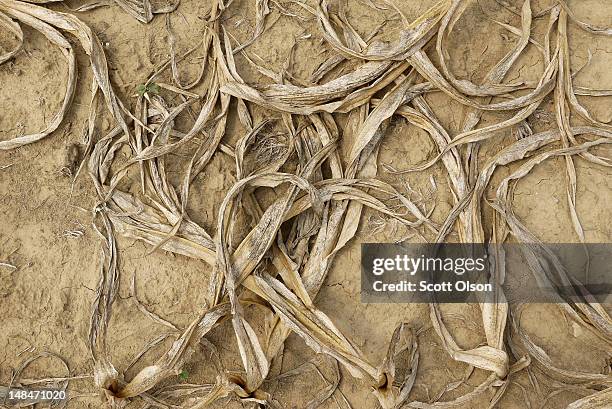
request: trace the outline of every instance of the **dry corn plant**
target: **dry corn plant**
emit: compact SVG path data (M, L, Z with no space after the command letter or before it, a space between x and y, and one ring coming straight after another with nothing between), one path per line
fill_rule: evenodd
M441 0L415 21L407 23L392 43L362 38L340 14L332 13L328 0L319 0L315 8L296 0L296 12L317 20L321 36L336 55L313 76L311 84L294 85L286 75L265 71L275 82L265 86L252 86L242 78L233 58L261 34L270 11L268 0L256 0L257 23L251 40L237 46L222 25L222 15L233 9L232 2L215 1L210 11L202 44L206 53L199 77L186 86L178 78L176 53L142 88L134 107L128 108L114 92L103 47L95 33L75 16L45 8L46 1L0 0L0 23L24 43L23 25L38 31L63 53L68 63L68 78L63 106L43 131L0 142L0 150L10 150L52 135L63 120L77 86L75 51L67 36L75 37L90 59L93 77L86 170L94 183L99 200L93 212L102 243L99 286L91 314L89 345L94 365L93 379L107 406L119 408L138 400L144 408L203 408L228 395L251 407L279 405L263 385L289 334L294 333L336 370L337 376L307 407L314 408L331 398L342 408L351 407L339 388L338 363L354 377L365 379L382 408L460 408L486 392L494 391L490 408L501 398L514 374L537 365L561 383L582 386L590 395L573 403L570 408L602 408L612 406L612 378L606 374L562 370L520 327L516 311L503 301L504 266L500 264L490 279L496 289L495 299L479 304L487 344L461 347L448 329L438 304L429 305L431 323L446 352L455 360L490 373L473 391L451 401L420 402L410 398L420 362L416 333L402 323L391 336L385 360L371 363L317 306L316 300L335 256L354 237L365 206L409 228L420 228L442 243L454 229L462 242L501 243L510 238L530 245L524 254L535 277L556 283L569 281L562 265L512 211L512 188L537 165L553 157L564 157L570 215L578 240L585 240L576 204L575 155L600 166L611 166L610 158L599 156L592 149L612 142L612 126L595 120L576 95L607 96L611 91L575 87L571 75L567 28L570 23L596 36L612 36L612 29L596 27L577 19L564 0L557 0L539 16L533 16L530 0L521 3L519 28L500 22L516 39L513 48L487 74L480 84L455 77L449 66L446 45L470 0ZM129 380L110 360L107 333L119 282L116 235L140 240L152 247L203 261L213 267L204 308L183 331L140 306L151 318L170 329L175 341L164 354ZM378 148L389 118L396 114L428 133L439 152L428 163L390 173L420 172L440 161L448 175L455 204L442 224L436 224L411 199L377 177ZM237 180L224 197L212 232L192 220L186 209L192 183L218 150L223 150L235 160ZM244 369L240 373L225 370L211 353L218 374L214 384L185 386L171 383L214 327L231 323ZM557 306L578 325L600 337L609 347L612 343L612 322L605 309L583 293L580 303L559 297ZM423 95L439 91L468 108L460 134L452 135L442 125ZM544 68L536 82L503 82L512 66L530 45L538 48ZM155 13L171 13L178 4L157 9L147 0L117 0L80 6L80 12L114 2L143 23L151 22ZM546 96L554 97L555 128L534 134L525 121L539 109ZM481 164L477 159L482 142L518 126L520 137ZM233 148L222 143L232 100L245 132ZM497 167L515 163L520 165L498 184L494 202L485 202L484 194ZM169 183L165 162L167 155L185 150L180 183ZM151 88L161 71L171 69L175 84L158 84L184 101L174 105ZM97 138L98 106L104 106L115 122L112 132ZM264 339L257 335L243 312L254 303L266 330ZM121 182L134 167L140 178L140 196L120 190ZM192 128L182 133L174 128L178 117L201 103ZM532 37L532 22L535 17L549 19L543 44ZM478 128L484 111L509 112L508 119ZM278 188L279 196L265 207L253 193L260 188ZM247 214L251 223L245 236L237 240L239 213ZM493 234L485 232L482 215L486 210L496 213ZM276 118L256 124L251 113L256 105ZM325 82L320 81L336 67L351 64L352 70ZM117 163L117 151L127 145L132 153L127 162ZM408 350L408 368L397 368L399 355ZM343 113L351 118L342 133L337 121ZM207 85L203 95L188 91L202 81ZM17 54L19 47L0 57L2 63ZM270 120L283 129L270 137ZM571 125L575 115L586 125ZM380 197L393 198L393 207ZM345 153L337 148L347 142ZM297 166L285 166L295 158ZM254 152L256 160L246 160Z

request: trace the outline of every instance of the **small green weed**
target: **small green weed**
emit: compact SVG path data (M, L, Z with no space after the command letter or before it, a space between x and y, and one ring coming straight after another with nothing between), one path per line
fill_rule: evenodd
M141 84L136 87L136 90L139 96L142 96L147 93L152 94L157 94L160 92L160 88L158 84L151 82L152 83L145 84Z

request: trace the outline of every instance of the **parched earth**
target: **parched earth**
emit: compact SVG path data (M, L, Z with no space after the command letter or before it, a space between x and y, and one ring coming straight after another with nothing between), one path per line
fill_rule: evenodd
M76 37L67 35L76 52L78 76L73 100L59 128L39 142L0 152L0 385L10 385L15 370L30 357L38 357L19 374L21 380L71 376L69 408L100 408L107 398L93 379L94 365L89 344L90 319L100 283L105 233L94 210L101 200L87 169L87 134L92 94L92 64ZM452 359L431 322L428 304L363 304L360 297L360 243L435 240L435 234L425 228L406 225L365 206L353 237L336 255L313 303L371 363L381 363L394 330L401 322L412 328L418 341L419 361L408 402L452 401L475 390L492 372ZM117 233L118 289L108 325L107 347L110 360L126 382L158 359L209 304L209 285L216 266ZM181 0L174 11L155 15L149 23L140 22L115 3L77 12L77 2L45 4L49 9L79 17L100 40L107 59L110 79L118 99L134 114L150 75L163 68L155 82L179 87L167 62L173 52L178 58L176 75L183 85L197 79L202 66L210 71L212 58L201 45L212 26L210 1ZM246 44L243 52L234 53L236 68L245 83L257 87L283 82L306 88L319 68L339 54L328 43L312 13L318 2L269 2L261 33L250 43L257 29L259 0L233 0L219 18L221 43ZM571 408L611 408L610 382L611 340L577 324L557 305L531 303L520 310L519 325L558 369L600 375L605 381L567 383L551 377L535 362L510 377L502 397L492 405L497 408L565 408L573 402L601 390L608 391L596 405ZM24 41L21 51L0 66L0 142L37 132L49 124L62 103L67 82L67 59L37 30L22 23ZM261 387L282 408L376 408L380 404L367 377L358 379L327 355L315 353L303 338L292 332ZM439 227L457 202L451 178L441 161L423 171L394 175L389 169L408 169L433 158L440 150L427 132L397 113L379 127L378 158L368 164L370 172L409 198ZM512 50L520 35L522 1L480 0L469 3L446 40L449 68L456 77L481 84L496 63ZM539 164L513 187L512 205L517 217L540 241L554 243L579 242L568 202L565 156L556 156ZM224 135L205 167L193 178L184 212L216 240L220 209L228 191L239 181L234 151L246 130L236 98L231 98ZM612 170L575 154L576 207L586 242L612 242ZM331 3L330 10L344 18L362 39L395 42L404 21L413 21L437 2L433 0L405 1L348 0ZM612 38L587 32L571 22L568 26L569 62L574 87L612 90ZM541 52L553 0L533 1L531 42L507 71L504 83L537 82L545 67ZM246 170L274 162L288 148L283 115L271 106L248 103L254 125L269 120L245 161ZM487 345L480 306L470 304L440 305L445 324L459 346L466 349ZM209 385L198 392L205 396L218 378L209 347L201 343L178 372L156 385L157 390L184 385ZM422 96L451 137L460 134L470 108L442 92L427 92ZM245 372L232 322L228 318L206 334L228 372ZM367 107L333 115L339 133L338 151L345 169L353 144L350 124L361 114L369 115L396 83L377 92ZM612 9L606 0L568 1L575 18L596 26L611 26ZM495 211L486 203L494 199L498 184L520 166L516 163L498 167L482 196L482 216L485 235L491 238ZM195 142L166 155L166 176L179 195L185 167L198 146ZM557 127L554 90L549 93L525 122L534 134ZM518 127L512 126L479 143L480 165L517 140ZM593 118L606 125L612 120L611 93L606 96L578 96ZM175 118L172 138L188 133L205 101L197 100ZM259 335L266 332L259 297L244 303L244 315ZM252 193L263 210L286 195L286 187L260 187ZM95 142L113 130L117 123L104 104L99 103ZM142 194L139 170L134 165L117 188L135 196ZM149 95L160 93L170 111L191 97L163 88L147 88ZM500 388L492 387L456 407L487 408ZM329 72L320 84L354 71L361 60L349 58ZM18 39L5 27L0 25L0 55L14 48ZM111 175L135 155L128 144L117 150ZM485 111L478 128L508 120L508 112ZM252 226L248 214L237 215L234 236L244 238ZM252 403L230 394L210 407L241 407ZM338 390L318 405L307 403L324 394L339 370ZM189 93L205 96L211 85L209 71ZM282 170L294 174L299 163L295 153ZM600 146L591 151L603 158L611 156L609 146ZM426 51L436 66L435 40ZM126 404L137 409L147 400L136 398ZM584 120L572 115L572 127L586 124ZM0 12L11 4L9 0L0 0ZM447 240L461 240L455 228ZM319 177L330 178L328 164ZM287 227L277 237L291 236ZM86 165L74 179L83 159ZM494 102L509 100L502 94ZM476 97L483 104L490 97Z

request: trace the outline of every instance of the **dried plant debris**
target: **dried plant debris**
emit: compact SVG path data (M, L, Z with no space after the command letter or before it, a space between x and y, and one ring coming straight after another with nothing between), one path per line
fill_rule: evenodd
M179 56L170 15L180 3L122 0L92 2L71 10L83 13L101 6L117 6L142 23L150 23L156 14L165 13L170 57L147 82L137 86L134 104L120 100L109 77L109 65L98 35L76 16L47 6L54 1L0 0L0 26L16 39L16 47L0 55L0 65L14 58L28 41L22 27L39 33L66 58L67 78L62 105L41 131L0 141L0 150L11 150L53 136L72 105L78 82L75 42L86 52L93 77L91 102L84 149L66 167L75 179L85 167L98 194L93 225L101 240L100 275L90 319L89 346L94 364L93 379L107 405L119 408L138 400L144 408L202 408L229 396L251 406L279 406L268 386L274 382L314 370L326 385L305 406L314 409L330 399L341 408L351 407L340 388L340 364L350 376L364 380L382 408L459 408L493 390L492 408L501 397L517 372L538 366L562 384L581 384L588 393L567 408L604 408L612 406L611 375L563 369L522 330L516 313L507 304L500 284L503 272L496 268L496 303L479 304L485 342L479 345L460 345L451 332L437 303L429 305L430 324L450 359L484 371L489 375L464 395L445 401L442 396L462 383L449 385L436 397L425 403L411 398L422 360L417 331L401 323L392 334L384 361L375 363L317 307L317 298L336 254L354 238L365 208L441 243L455 230L460 241L490 243L512 239L533 244L524 250L533 274L543 280L567 280L557 259L544 266L536 258L551 255L513 211L513 186L546 159L563 157L569 215L578 241L586 240L577 201L576 156L601 167L612 164L597 148L612 143L612 126L596 119L576 96L607 97L612 91L575 86L568 43L568 26L572 24L591 35L612 36L612 30L579 20L565 1L558 0L536 15L529 0L504 5L519 25L493 21L512 34L513 47L477 82L458 78L452 71L448 48L455 26L472 2L464 0L440 0L411 23L391 1L364 1L373 11L400 14L402 26L394 40L363 39L350 23L341 2L319 0L314 7L305 2L255 1L255 25L249 39L235 46L224 26L225 16L233 14L234 2L213 1L206 18L204 39L195 47L204 51L198 75L187 85L180 80L178 66L185 56ZM139 310L166 332L146 344L127 368L116 368L110 357L107 336L120 280L117 239L119 235L147 243L151 251L162 250L203 261L212 268L205 304L184 329L151 311L137 296L136 275L132 277L131 297ZM377 177L379 147L391 117L400 116L429 135L437 151L431 160L406 170L383 166L391 174L420 172L440 162L455 201L442 226L400 190ZM286 17L315 21L330 58L306 81L289 81L290 59L280 75L251 61L248 50L274 22L270 16L277 11ZM219 150L232 158L236 179L219 206L215 226L206 228L194 221L188 209L189 198L203 193L191 188ZM577 325L597 335L609 348L612 343L612 321L606 309L586 298L582 304L559 298L558 307ZM299 336L317 357L305 366L277 376L272 368L291 332ZM235 334L242 372L225 370L207 336L219 325L229 325ZM439 92L465 108L466 115L458 133L445 128L424 95ZM185 384L190 374L184 369L201 345L208 345L218 375L210 385ZM535 47L542 66L537 81L506 78L528 48ZM141 357L168 338L175 339L164 353L129 379L123 376ZM249 84L242 76L234 57L241 54L273 83ZM482 160L481 145L506 133L511 143ZM538 121L545 99L552 99L554 111L543 132L530 125L531 117ZM228 136L228 119L234 109L244 133ZM253 303L266 332L260 335L245 308ZM517 164L495 187L491 179L497 167ZM138 173L139 188L126 191L121 188L130 171ZM548 21L544 39L536 39L533 28L535 18ZM504 113L497 122L477 127L485 113ZM180 158L179 178L170 178L169 157ZM114 121L110 132L101 132L101 110ZM484 227L484 212L492 212L496 221L492 234ZM186 115L194 118L190 129L180 131L176 123ZM274 189L273 200L262 202L254 192ZM37 357L28 358L12 378L15 385L20 384L20 372ZM167 84L157 77L169 69L173 83ZM124 146L131 152L126 161L117 154ZM321 366L333 368L333 378L320 372ZM494 199L484 197L488 188L495 188ZM71 375L69 370L61 387L66 388ZM261 120L253 114L264 111L267 116Z

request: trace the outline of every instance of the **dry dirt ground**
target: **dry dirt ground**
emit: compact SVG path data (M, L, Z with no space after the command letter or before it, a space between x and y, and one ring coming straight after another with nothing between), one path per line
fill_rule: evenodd
M93 373L86 341L91 307L99 274L100 239L91 226L91 210L96 198L91 181L83 174L72 184L75 156L74 145L81 146L91 79L87 60L79 50L79 80L75 100L63 125L46 140L0 154L0 260L17 268L0 265L0 384L9 384L12 372L29 353L47 351L63 357L74 375ZM407 238L417 240L414 233L389 221L382 226L376 212L364 211L356 238L339 254L315 302L374 363L382 360L393 329L402 321L420 330L420 367L411 398L427 401L440 396L445 401L470 391L487 376L479 370L455 390L440 395L446 385L463 378L467 366L453 361L446 355L430 323L426 305L364 304L360 302L359 265L360 242L385 242ZM125 368L144 345L169 330L148 318L139 309L129 288L134 275L139 299L147 308L183 329L202 307L210 267L202 262L155 250L136 240L119 239L121 282L109 333L112 360L117 368ZM0 140L41 129L58 109L66 79L64 58L36 32L24 27L25 47L13 60L0 66ZM114 5L76 14L101 37L111 70L111 78L121 99L129 106L137 88L169 55L166 16L156 16L150 24L141 24ZM510 47L515 38L491 19L517 24L519 19L494 0L481 0L470 7L458 23L450 40L451 67L457 76L478 82ZM386 174L383 162L401 169L431 158L436 148L427 135L399 118L391 120L380 149L378 177L423 193L423 206L435 206L433 220L441 223L453 204L446 177L440 164L424 172L397 177ZM577 242L567 207L562 157L545 162L518 184L514 197L516 213L542 241ZM606 373L612 351L594 337L570 324L553 305L531 305L522 313L522 326L561 368ZM295 78L307 78L328 56L314 21L303 21L282 14L272 1L265 32L245 51L267 69L279 72L295 44L288 70ZM612 242L612 170L577 159L578 209L588 242ZM219 150L210 165L195 179L188 211L192 218L213 233L218 206L235 179L234 160ZM592 53L591 62L576 74L577 85L612 89L612 39L590 35L571 26L570 43L573 70L582 67ZM536 383L524 372L515 378L497 408L562 408L584 395L582 390L562 387L535 370ZM179 8L169 15L179 55L196 45L203 33L208 0L181 0ZM301 408L325 386L321 376L312 371L265 385L285 408ZM478 345L484 341L477 305L442 306L448 325L460 345ZM358 32L364 36L386 19L395 16L381 31L391 39L398 25L397 14L372 11L366 1L348 0L346 14ZM235 0L222 23L240 43L250 38L255 22L254 0ZM442 94L433 92L425 97L450 133L457 133L466 110ZM230 323L217 327L209 339L219 348L227 369L242 369ZM376 408L378 403L365 384L351 378L343 368L340 389L354 408ZM611 25L612 9L608 0L570 1L577 16L594 24ZM313 352L294 334L286 344L281 371L287 371L313 358ZM70 388L84 395L70 401L67 408L97 408L102 405L90 377L72 382ZM543 67L535 49L519 58L507 78L537 78ZM204 351L196 354L185 369L188 383L215 382ZM30 365L22 376L34 378L65 375L65 369L57 359L49 356ZM612 97L580 99L603 123L612 120ZM410 21L425 11L434 0L394 1ZM238 69L247 81L255 84L269 82L241 55L236 55ZM201 63L197 50L178 66L185 81L195 76ZM533 128L544 129L554 123L552 101L545 101ZM167 338L124 374L128 379L169 345ZM514 139L509 131L485 144L480 155L494 152ZM241 131L238 120L230 120L225 143L231 146ZM10 49L13 38L0 30L0 49ZM464 407L486 408L490 393ZM78 2L53 4L52 9L67 11ZM550 1L533 1L534 12L546 8ZM482 125L500 120L498 114L486 114ZM510 173L504 166L495 173L494 181ZM240 407L239 403L222 401L218 407ZM544 30L545 21L538 21L533 31ZM337 407L332 399L320 407ZM523 2L509 1L514 7ZM432 177L438 190L431 188Z

